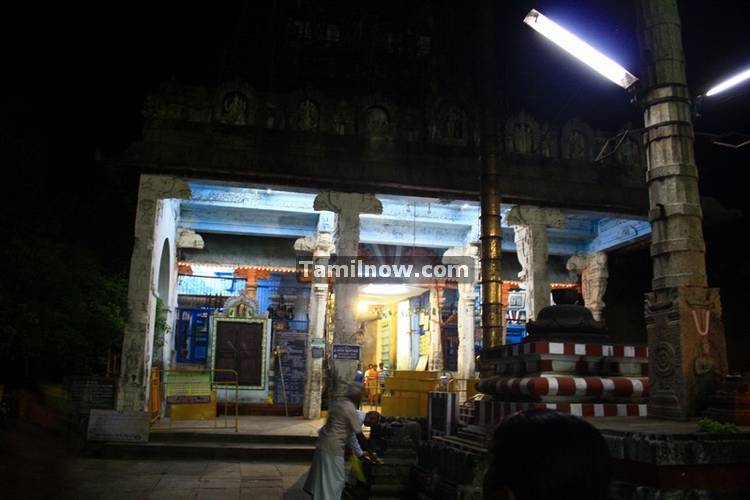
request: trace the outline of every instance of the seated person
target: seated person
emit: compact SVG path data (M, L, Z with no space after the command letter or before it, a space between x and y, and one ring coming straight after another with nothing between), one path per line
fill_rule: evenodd
M361 460L371 460L372 457L370 453L363 451L358 439L356 433L352 433L349 439L348 446L356 460L352 460L352 474L356 480L364 482L365 480L362 469ZM360 410L357 410L357 418L361 425L371 427L377 424L380 419L380 414L374 410L366 413Z
M490 463L484 479L484 498L511 500L604 500L608 498L610 474L610 457L605 441L597 429L583 419L572 415L544 409L531 409L516 414L506 419L495 430L490 450Z

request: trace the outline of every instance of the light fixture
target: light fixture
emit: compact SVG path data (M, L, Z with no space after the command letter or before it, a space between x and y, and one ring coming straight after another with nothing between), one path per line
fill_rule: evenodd
M362 289L362 293L370 295L402 295L408 293L409 289L405 285L401 284L368 284Z
M725 91L737 85L750 79L750 68L749 68L731 77L708 90L705 95L709 97Z
M635 83L638 79L624 68L582 40L533 8L525 17L523 22L605 77L623 88L627 89Z

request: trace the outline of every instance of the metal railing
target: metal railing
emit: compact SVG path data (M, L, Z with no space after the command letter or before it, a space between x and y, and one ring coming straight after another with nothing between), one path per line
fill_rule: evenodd
M170 388L175 389L175 385L188 385L184 382L169 381L168 374L183 374L190 375L209 374L210 393L207 401L200 401L204 404L215 400L216 408L216 413L213 419L213 426L207 425L173 425L172 411L169 414L167 429L192 429L196 430L207 429L233 429L237 433L239 425L239 376L236 370L228 369L176 370L163 370L164 377L161 383L161 394L163 394L164 407L167 411L170 404L193 404L187 402L169 402L169 395L173 393ZM220 404L218 390L222 391L223 399L223 419L219 418L218 410ZM230 420L230 405L234 406L234 415L233 424ZM164 421L161 414L162 405L159 397L159 417ZM215 374L222 373L221 381L217 381ZM234 392L234 400L230 401L229 395ZM219 420L223 420L223 425L219 425ZM192 396L185 396L186 401ZM232 377L229 381L227 375ZM202 398L207 396L196 396Z

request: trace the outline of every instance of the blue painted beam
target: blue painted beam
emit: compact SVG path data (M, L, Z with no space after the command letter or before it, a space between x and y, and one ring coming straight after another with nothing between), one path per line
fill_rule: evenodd
M649 222L645 220L621 219L606 218L599 221L599 230L596 237L589 241L585 249L586 254L599 251L607 251L622 247L626 245L637 241L641 241L649 237L651 233L651 227Z

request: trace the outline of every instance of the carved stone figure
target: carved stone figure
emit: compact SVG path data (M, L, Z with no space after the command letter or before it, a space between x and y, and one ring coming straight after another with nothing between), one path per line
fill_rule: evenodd
M248 104L247 97L239 92L235 91L227 94L224 98L222 109L221 121L226 124L239 126L247 124L247 112Z
M534 152L534 135L531 126L526 123L517 123L514 128L513 135L513 152L521 154L530 154Z
M586 159L586 139L581 131L574 129L571 132L567 146L568 150L568 158L573 159Z
M605 305L603 298L606 291L608 276L607 257L606 253L600 252L596 252L586 256L577 255L572 257L567 261L566 266L568 270L575 271L581 275L582 293L586 307L591 311L595 320L602 321L602 315Z
M373 138L383 138L388 135L390 127L390 120L387 112L383 107L373 106L368 108L366 114L366 122L369 135Z
M448 107L444 116L444 138L451 140L462 140L464 137L464 118L462 110L454 105L448 106Z
M352 113L350 108L346 102L342 101L337 106L336 111L333 117L333 132L337 135L350 135L354 133L354 128L353 124L354 122Z
M534 319L539 311L550 304L550 296L547 268L548 246L547 227L565 227L565 218L561 211L531 206L515 206L506 214L505 223L514 227L518 258L523 270L519 274L519 279L526 281L527 293L527 301L526 306L528 319Z
M636 165L640 164L640 155L638 146L633 139L627 138L623 142L618 149L616 155L618 162L627 165Z
M314 131L318 130L319 122L319 110L317 105L308 99L299 102L297 113L297 126L299 130Z

